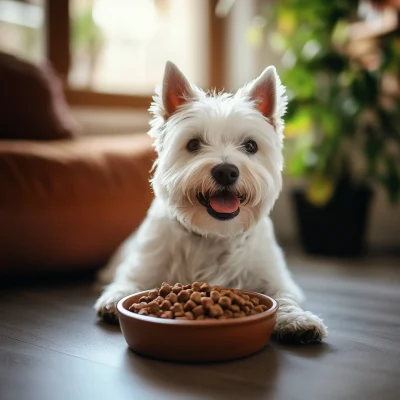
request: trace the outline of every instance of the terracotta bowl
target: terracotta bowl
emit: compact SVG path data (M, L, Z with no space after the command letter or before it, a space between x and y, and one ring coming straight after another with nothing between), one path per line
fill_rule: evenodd
M171 361L188 362L211 362L232 360L253 354L263 348L267 343L272 333L275 323L275 318L278 306L275 300L265 295L248 291L241 291L251 297L257 297L261 304L268 306L268 310L262 313L235 319L193 321L155 318L139 315L129 311L129 307L143 296L147 295L147 291L128 296L118 302L117 307L122 332L130 348L139 354L153 358Z

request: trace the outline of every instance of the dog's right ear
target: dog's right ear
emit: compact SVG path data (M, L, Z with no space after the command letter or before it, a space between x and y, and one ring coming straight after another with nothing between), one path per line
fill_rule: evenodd
M186 78L183 74L174 63L167 61L165 68L162 90L162 100L164 108L166 112L166 119L176 111L178 107L186 103L194 97L190 84Z

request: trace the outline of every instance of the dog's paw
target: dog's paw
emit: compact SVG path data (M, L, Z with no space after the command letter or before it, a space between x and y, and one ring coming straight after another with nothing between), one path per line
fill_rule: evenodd
M327 329L322 320L317 316L307 311L300 310L298 311L278 313L274 332L274 336L279 340L288 343L306 344L320 341L327 337Z
M130 294L135 293L134 289L122 287L115 287L111 286L105 290L95 303L94 308L98 316L107 323L118 324L119 320L116 306L119 301L126 296Z

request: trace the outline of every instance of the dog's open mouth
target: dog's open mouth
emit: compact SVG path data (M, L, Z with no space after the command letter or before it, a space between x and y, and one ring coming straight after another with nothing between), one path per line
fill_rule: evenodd
M240 204L245 200L244 196L238 195L228 190L221 190L211 195L207 192L205 196L200 192L197 196L198 200L207 210L210 215L215 218L219 220L229 220L235 218L239 214L240 210Z

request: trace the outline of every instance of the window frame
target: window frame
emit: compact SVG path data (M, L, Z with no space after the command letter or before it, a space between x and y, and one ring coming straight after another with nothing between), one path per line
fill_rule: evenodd
M151 102L151 96L141 95L132 95L108 93L99 92L86 89L82 90L68 87L68 74L71 61L69 0L59 0L55 1L47 0L45 3L45 18L46 56L60 76L64 84L67 101L72 105L85 106L117 107L122 108L148 108ZM214 10L219 0L204 0L208 2L208 24L209 28L208 41L208 64L209 86L220 90L224 88L225 66L225 42L226 20L216 16Z

